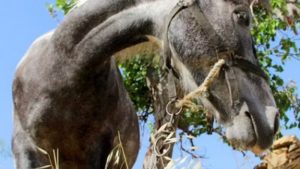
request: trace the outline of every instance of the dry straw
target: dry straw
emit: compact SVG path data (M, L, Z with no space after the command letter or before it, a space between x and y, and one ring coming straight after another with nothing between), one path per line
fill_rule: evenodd
M47 155L48 159L50 164L48 165L46 165L41 167L35 168L38 169L45 169L49 168L54 169L59 169L59 149L53 149L52 152L52 158L51 156L47 151L37 146L37 148L42 154Z
M111 166L111 163L113 166L117 166L121 168L123 168L124 167L121 167L125 165L126 169L129 169L129 165L128 164L126 155L124 149L121 139L120 133L118 130L118 141L119 143L114 147L110 153L107 158L106 165L106 167L104 168L108 169L108 166ZM123 159L122 161L120 157L123 157Z

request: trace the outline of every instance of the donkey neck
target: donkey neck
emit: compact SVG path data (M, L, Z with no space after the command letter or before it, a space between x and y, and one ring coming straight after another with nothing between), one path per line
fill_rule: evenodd
M53 41L56 45L55 47L62 50L65 54L70 52L76 44L80 42L88 32L111 16L125 9L135 5L135 1L131 0L117 0L111 1L101 0L89 1L85 2L77 8L73 10L65 17L63 21L58 27L55 32L53 37Z
M127 10L133 9L140 10L138 9L144 10L144 16L139 17L151 18L153 21L155 29L151 34L156 36L159 40L163 31L164 22L166 17L173 7L176 5L177 1L171 0L117 0L111 1L101 0L97 0L93 1L91 0L86 2L78 8L73 10L66 16L64 20L56 30L53 36L53 42L58 45L54 46L59 50L60 50L66 54L70 52L76 44L78 44L91 30L105 21L109 18L113 16L123 12Z

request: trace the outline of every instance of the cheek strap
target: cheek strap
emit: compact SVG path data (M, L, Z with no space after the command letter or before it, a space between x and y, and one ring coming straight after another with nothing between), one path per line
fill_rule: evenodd
M232 67L227 67L227 66L223 69L225 69L225 79L228 90L229 96L230 105L232 109L236 109L237 107L240 103L240 97L238 83L238 78L237 80L236 75Z

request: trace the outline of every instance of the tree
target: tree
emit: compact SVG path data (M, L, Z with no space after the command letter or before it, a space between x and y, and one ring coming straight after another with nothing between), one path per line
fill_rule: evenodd
M300 100L296 93L297 88L295 82L284 82L279 73L284 71L284 67L287 60L300 59L300 51L297 45L297 39L292 36L298 33L299 21L298 17L300 16L299 3L294 0L287 1L285 0L273 0L269 3L268 0L254 0L252 8L253 14L253 27L252 34L256 44L257 54L260 61L260 65L265 71L269 77L269 82L275 98L277 105L280 110L280 118L284 125L283 128L287 129L296 128L300 128ZM155 117L154 131L158 129L169 120L164 110L167 103L166 100L167 94L165 89L158 89L158 86L163 87L165 82L163 78L163 73L160 67L159 53L152 50L144 52L127 52L124 58L124 52L116 55L119 66L122 73L124 82L137 110L137 113L140 118L141 122L146 122L150 115ZM193 111L186 111L178 120L178 127L182 129L180 135L186 134L191 135L196 137L202 134L208 130L221 134L218 129L211 129L203 113L193 113ZM55 17L58 12L68 13L76 4L76 0L57 0L55 4L49 4L48 9L51 15ZM295 120L291 120L285 112L292 111ZM138 48L143 48L143 46L139 46L134 49L129 49L129 51L137 51ZM158 94L158 90L162 90L163 94ZM278 137L283 136L279 131ZM153 49L159 48L159 46L154 46Z

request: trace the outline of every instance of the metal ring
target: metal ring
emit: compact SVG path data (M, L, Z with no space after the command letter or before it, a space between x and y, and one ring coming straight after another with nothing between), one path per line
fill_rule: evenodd
M170 144L172 143L167 143L166 145L165 140L167 137L167 135L162 135L160 136L156 139L156 140L154 144L154 153L159 157L161 157L165 155L170 151L171 146ZM161 139L162 141L162 143L161 147L157 147L159 146L157 144ZM164 148L162 154L159 149L163 147L163 146L167 146L168 147Z
M174 114L175 113L170 113L169 109L170 105L177 102L177 99L173 99L169 101L166 106L166 110L167 114L171 116L174 115L179 115L181 112L183 108L181 107L183 106L180 107L178 111Z

